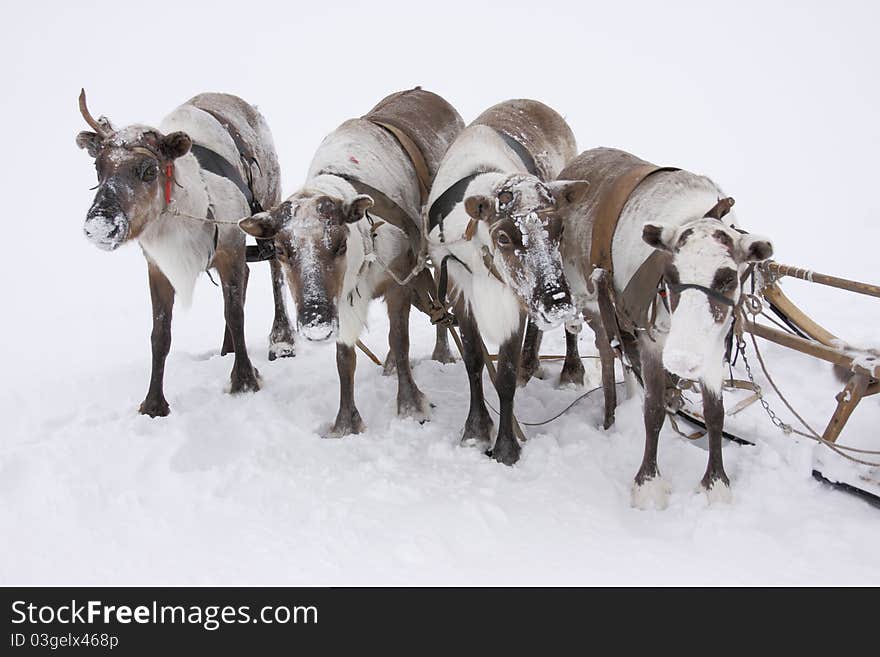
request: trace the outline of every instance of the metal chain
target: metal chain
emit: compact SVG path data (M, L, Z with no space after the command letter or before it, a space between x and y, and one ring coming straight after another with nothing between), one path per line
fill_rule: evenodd
M755 335L751 335L762 370L776 392L787 406L810 433L801 431L782 421L770 407L759 386L755 383L753 374L745 352L745 341L740 334L737 343L737 347L742 357L750 381L755 385L756 393L761 404L773 424L787 435L795 434L815 441L827 447L839 455L851 461L871 467L880 467L880 462L873 462L864 460L851 456L848 452L880 456L880 451L855 448L837 444L822 437L794 410L789 402L784 398L768 372L758 349Z
M792 426L782 421L778 416L771 408L765 397L761 388L756 382L749 362L745 352L746 343L742 335L738 336L737 348L742 358L747 375L754 389L759 401L773 424L782 431L787 434L791 434L794 430Z

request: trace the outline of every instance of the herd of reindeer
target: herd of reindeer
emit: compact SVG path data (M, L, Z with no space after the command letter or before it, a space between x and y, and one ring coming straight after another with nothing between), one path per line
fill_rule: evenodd
M700 384L709 445L708 466L700 484L710 502L730 500L730 484L722 463L723 373L749 267L772 256L771 242L737 228L730 198L709 178L676 168L656 166L622 150L598 147L578 154L574 134L560 114L537 100L509 100L490 107L466 127L451 103L420 87L388 95L364 116L346 121L320 143L302 187L282 200L278 159L267 123L256 108L232 94L200 93L172 111L156 128L137 124L116 129L106 117L93 118L82 91L78 107L91 130L80 132L75 142L95 159L98 187L84 224L86 238L105 251L137 239L147 260L152 312L152 372L140 413L153 417L170 414L163 387L175 297L189 304L198 275L213 268L220 278L226 323L221 353L234 353L230 392L258 391L261 377L247 354L243 315L250 261L269 260L275 308L268 359L295 355L295 334L283 300L285 278L295 303L297 331L308 340L336 340L340 408L328 436L337 437L365 430L354 397L355 350L372 300L384 296L390 323L386 372L397 372L397 414L425 422L432 406L415 382L409 360L409 316L412 305L429 315L438 328L433 358L450 363L449 333L458 343L470 386L470 402L461 443L480 446L501 464L515 464L521 452L513 410L515 390L537 372L542 332L565 325L567 350L561 376L563 383L583 384L584 371L576 340L583 319L593 329L601 366L605 429L613 425L616 402L615 361L644 389L645 452L632 489L633 506L665 508L671 491L657 469L658 437L674 393L686 381ZM500 402L497 434L485 403L482 373L491 364L482 339L499 345L494 383Z

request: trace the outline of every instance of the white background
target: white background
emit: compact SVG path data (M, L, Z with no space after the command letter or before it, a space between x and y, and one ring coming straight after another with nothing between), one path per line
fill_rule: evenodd
M337 388L332 345L301 345L297 359L269 364L265 358L271 299L265 265L255 265L246 313L249 345L265 382L263 392L234 399L222 392L232 361L216 356L222 336L221 296L205 278L189 311L177 310L166 381L172 416L157 421L135 415L148 381L150 314L144 262L136 245L107 255L85 241L81 228L95 179L90 158L73 143L83 124L75 100L84 85L94 115L106 114L118 125L158 122L173 107L201 91L232 92L259 106L274 132L286 194L296 190L319 140L346 118L363 114L387 93L420 84L452 101L467 122L493 103L512 97L537 97L566 115L583 149L604 145L627 149L646 159L710 175L735 197L742 226L774 238L777 260L876 283L880 212L878 176L877 3L800 3L378 2L274 2L6 3L0 30L3 148L0 176L6 233L0 271L3 283L0 469L0 583L880 583L878 511L811 480L813 449L776 435L758 411L739 421L760 445L724 450L736 497L731 507L711 508L693 490L702 475L706 453L664 432L660 465L675 490L669 510L643 513L628 508L628 487L642 454L638 400L622 407L614 432L598 431L598 406L592 401L532 437L519 465L509 470L456 443L467 406L463 369L428 362L433 334L422 317L413 316L415 374L438 409L425 427L393 418L395 384L360 360L356 395L370 431L361 437L328 443L315 433L335 415ZM793 282L786 290L841 337L877 345L880 304ZM826 366L772 351L776 368L817 425L828 419L836 386ZM556 390L551 379L531 383L517 398L525 419L544 417L578 394ZM842 440L879 448L877 397L863 403ZM384 356L384 310L377 303L365 341ZM560 349L561 336L548 336L548 349Z

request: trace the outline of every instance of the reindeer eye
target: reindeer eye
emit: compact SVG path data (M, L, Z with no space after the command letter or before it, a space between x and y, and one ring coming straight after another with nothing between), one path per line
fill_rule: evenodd
M145 182L153 182L158 176L158 166L154 163L149 162L138 166L136 173L141 180Z
M730 268L723 268L716 273L715 280L713 281L715 289L725 292L733 289L738 284L738 277L736 271Z
M339 244L336 249L336 256L340 256L344 255L347 251L347 239L343 239Z
M500 205L505 206L512 202L513 198L513 193L509 191L502 191L498 196L498 200Z
M496 241L499 246L505 247L511 245L512 241L507 233L503 231L499 231L496 237Z

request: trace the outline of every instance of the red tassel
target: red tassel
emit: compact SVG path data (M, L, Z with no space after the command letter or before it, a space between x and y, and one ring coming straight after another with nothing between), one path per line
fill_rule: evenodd
M172 187L173 175L173 164L169 162L166 166L165 173L166 178L165 183L165 201L166 205L170 204Z

